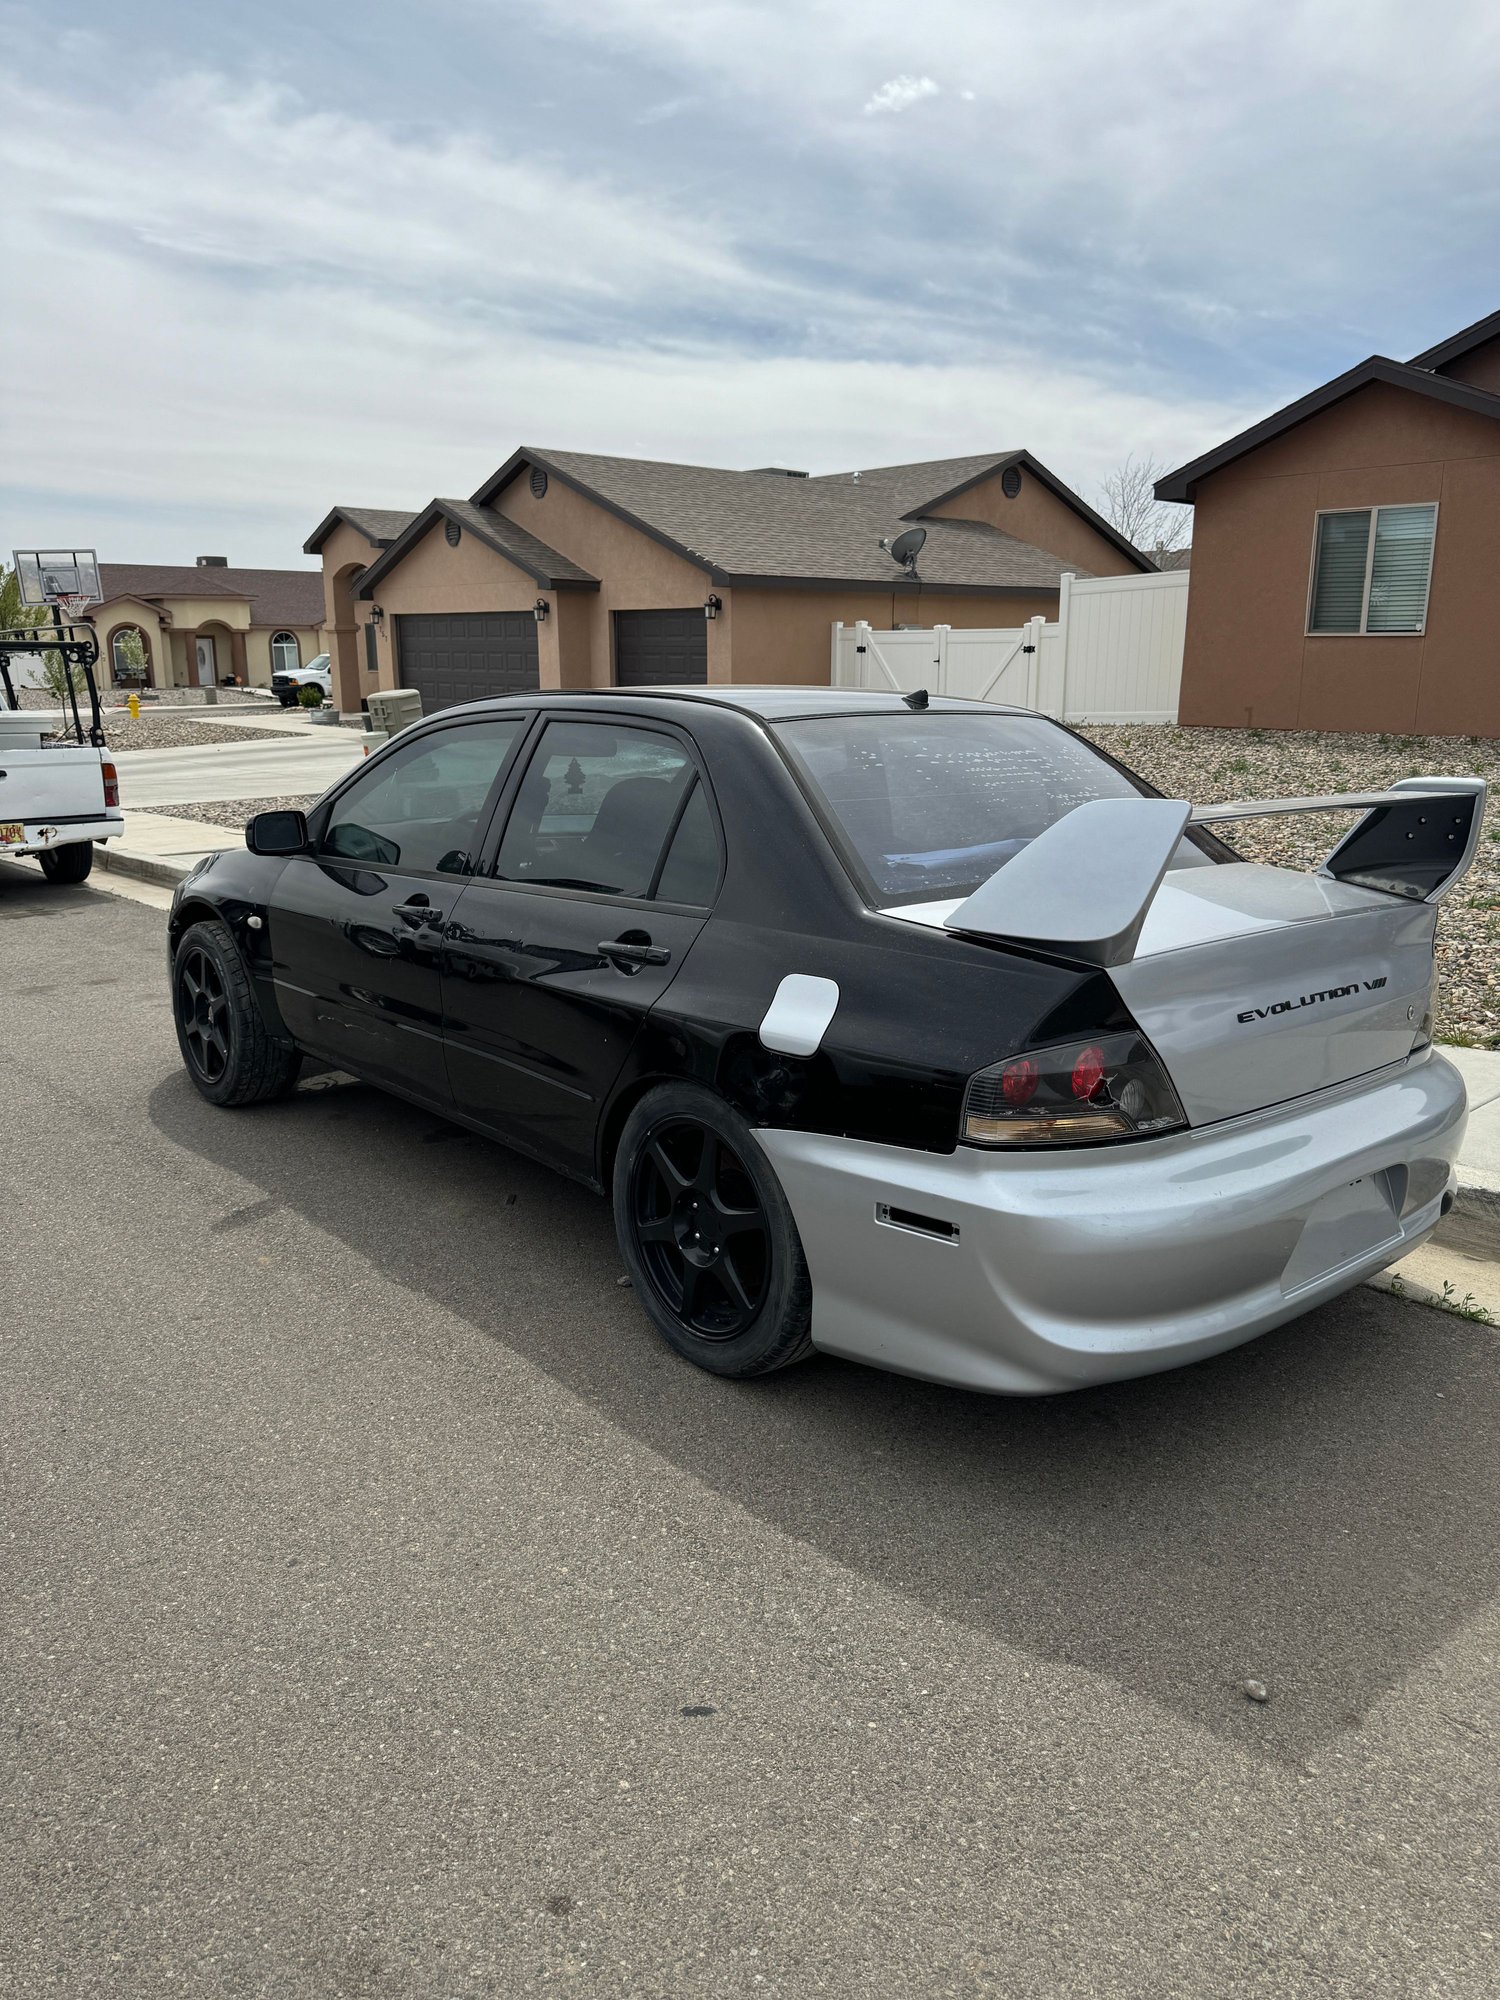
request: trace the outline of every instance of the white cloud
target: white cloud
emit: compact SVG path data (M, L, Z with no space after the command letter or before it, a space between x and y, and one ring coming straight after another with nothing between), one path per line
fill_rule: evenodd
M901 112L922 100L940 94L941 86L928 75L918 78L904 74L893 78L880 86L863 106L865 116Z

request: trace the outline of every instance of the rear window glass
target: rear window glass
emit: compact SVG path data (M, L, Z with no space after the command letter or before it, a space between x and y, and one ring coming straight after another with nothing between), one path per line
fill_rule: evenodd
M1069 810L1092 800L1143 795L1141 788L1074 737L1043 719L1023 716L905 713L810 719L782 724L778 733L814 794L823 803L878 903L890 905L969 894ZM1200 863L1204 857L1188 848L1182 859Z

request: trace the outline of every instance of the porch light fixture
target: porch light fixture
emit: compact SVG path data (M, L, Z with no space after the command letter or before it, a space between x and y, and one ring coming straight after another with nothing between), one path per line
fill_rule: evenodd
M535 601L534 614L535 619L538 624L545 622L549 614L550 607L548 600L544 597L539 596Z
M703 607L705 618L709 620L715 619L722 608L722 600L717 594L711 593L704 602Z
M383 608L378 604L372 604L370 612L370 622L379 628L382 624L385 616Z

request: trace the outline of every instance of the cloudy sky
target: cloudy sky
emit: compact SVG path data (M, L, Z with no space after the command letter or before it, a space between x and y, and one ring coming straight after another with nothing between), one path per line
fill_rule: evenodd
M468 494L518 443L813 471L1024 445L1087 493L1130 450L1175 463L1369 352L1407 355L1500 304L1500 11L1486 0L1212 0L504 0L190 0L0 6L4 261L2 546L79 542L114 560L301 562L300 542L333 502L417 507L435 492Z

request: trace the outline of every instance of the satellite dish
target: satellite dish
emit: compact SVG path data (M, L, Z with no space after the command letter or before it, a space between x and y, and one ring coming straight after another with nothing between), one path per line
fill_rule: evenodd
M914 571L917 557L925 543L927 532L926 527L916 526L905 531L893 539L882 537L880 545L896 562L908 571Z

